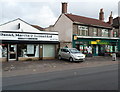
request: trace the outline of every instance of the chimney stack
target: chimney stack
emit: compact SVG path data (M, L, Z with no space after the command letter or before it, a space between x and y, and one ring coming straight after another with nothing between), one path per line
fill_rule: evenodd
M99 18L99 20L104 21L104 14L103 9L104 8L100 9Z
M65 2L63 3L62 4L62 14L68 13L67 12L67 3Z
M109 22L108 23L112 25L113 23L112 10L111 13L109 17Z

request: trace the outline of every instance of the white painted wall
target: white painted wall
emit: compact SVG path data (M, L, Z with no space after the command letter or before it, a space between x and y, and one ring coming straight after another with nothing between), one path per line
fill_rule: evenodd
M63 14L62 14L56 23L54 27L55 32L56 31L58 31L59 35L59 38L60 42L72 42L72 35L73 31L72 33L73 29L73 23L68 17Z
M19 19L14 20L4 24L0 25L0 31L10 31L14 32L12 31L17 32L27 32L40 33L45 33L54 34L58 34L58 32L50 32L42 31L41 29L41 31L31 26L31 25L24 21L18 18ZM18 25L20 22L20 29L18 29Z
M2 25L0 25L0 30L4 30L2 31L7 30L13 30L11 31L15 30L18 31L16 30L24 32L33 32L38 31L39 33L39 30L33 27L20 19L17 19L15 20ZM19 30L18 30L18 25L20 22L20 30Z

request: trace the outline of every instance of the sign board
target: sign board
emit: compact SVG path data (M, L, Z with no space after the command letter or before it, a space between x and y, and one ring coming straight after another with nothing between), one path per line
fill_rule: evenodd
M104 44L102 45L108 45L110 43L106 41L98 41L100 42L96 41L90 41L91 44L102 44L100 45Z
M91 41L91 44L97 44L97 42L95 41Z
M77 40L77 36L74 36L74 40Z
M20 40L25 41L23 40L32 41L59 41L58 38L58 34L45 34L41 33L43 34L39 33L35 33L37 34L33 33L35 34L29 33L23 33L15 32L17 33L13 32L15 33L11 32L0 32L0 40Z
M109 45L109 42L100 41L100 42L97 43L99 44Z

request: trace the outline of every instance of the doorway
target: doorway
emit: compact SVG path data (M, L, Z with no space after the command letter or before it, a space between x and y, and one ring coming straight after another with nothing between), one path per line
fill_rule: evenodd
M8 59L9 61L13 60L17 60L17 45L15 44L8 44Z

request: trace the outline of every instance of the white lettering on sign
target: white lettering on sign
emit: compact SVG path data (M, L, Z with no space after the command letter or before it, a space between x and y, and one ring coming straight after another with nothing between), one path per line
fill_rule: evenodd
M22 40L35 41L58 41L58 36L56 33L55 35L51 34L37 34L23 33L12 33L0 32L0 40Z

